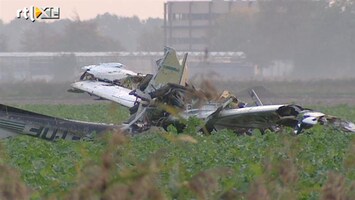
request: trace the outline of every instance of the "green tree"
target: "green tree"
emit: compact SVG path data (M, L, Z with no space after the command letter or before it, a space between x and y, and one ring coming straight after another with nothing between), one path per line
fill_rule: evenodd
M63 36L61 45L61 49L65 51L120 51L124 49L119 42L112 39L113 38L103 36L99 31L98 27L96 23L91 21L74 21L65 27L65 31Z
M238 10L224 16L217 20L217 23L211 29L209 33L210 41L209 49L213 51L213 50L220 51L244 51L250 47L254 42L255 38L255 32L256 30L255 23L256 12L252 10L244 9L242 10Z
M99 15L91 21L96 23L99 30L102 36L109 37L117 41L119 41L123 48L128 51L133 51L137 50L137 39L142 30L142 23L140 19L136 16L130 17L124 17L113 15L108 13L102 14L104 15Z
M164 34L163 30L161 26L161 20L157 20L159 21L155 23L157 24L150 23L149 21L145 22L145 26L139 36L137 40L138 40L138 50L147 51L160 51L163 49L164 41ZM155 19L151 19L149 20L153 20Z
M32 26L28 28L23 32L21 41L22 51L35 52L49 52L56 51L60 50L61 36L48 25L49 24L36 22L32 24Z
M287 0L270 0L268 1L259 1L257 9L239 9L218 20L209 33L210 45L210 49L218 51L244 51L250 59L254 62L264 66L274 60L292 60L301 74L305 71L313 70L318 73L324 71L336 69L340 66L352 66L354 62L355 42L355 1L340 0L330 5L328 1L307 1L303 0L299 1Z
M7 38L4 34L0 34L0 52L5 52L8 50L7 39Z
M4 25L1 19L0 18L0 52L8 51L6 50L8 49L7 42L7 37L1 30L3 30Z

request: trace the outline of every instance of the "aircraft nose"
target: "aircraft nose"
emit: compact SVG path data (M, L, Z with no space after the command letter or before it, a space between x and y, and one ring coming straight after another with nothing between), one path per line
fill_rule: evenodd
M303 119L302 122L303 123L311 125L313 125L317 124L318 120L318 118L314 117L307 117Z

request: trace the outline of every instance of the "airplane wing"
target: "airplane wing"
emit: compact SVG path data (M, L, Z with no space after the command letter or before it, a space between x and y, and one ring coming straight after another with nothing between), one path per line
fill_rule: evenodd
M137 76L138 74L132 71L126 69L124 65L120 63L101 63L103 64L95 65L91 65L82 67L82 69L84 69L86 74L90 74L91 75L95 78L101 80L107 80L111 81L118 80L124 78L128 76Z
M307 129L317 124L324 125L346 132L355 132L355 124L351 122L319 112L303 108L297 105L267 105L265 106L257 106L233 109L222 110L218 116L214 120L213 125L217 130L226 128L236 130L243 128L271 129L279 125L293 128L295 134L299 134L303 129Z
M58 139L75 140L88 139L92 139L95 134L100 134L110 130L110 131L121 128L118 126L107 124L85 122L58 118L40 114L36 113L1 104L0 105L0 139L23 134L51 141Z
M71 85L76 90L68 90L74 92L83 91L95 96L115 102L127 107L133 107L137 97L131 94L131 88L127 88L126 85L114 84L113 81L121 79L121 83L131 76L138 76L138 73L133 72L125 69L123 65L119 63L105 63L98 65L92 65L83 67L86 71L82 76L80 81L76 82ZM176 51L174 49L166 47L165 50L164 58L158 61L157 63L159 67L157 73L152 76L147 76L141 79L141 81L137 90L141 89L145 92L152 92L169 83L174 83L179 84L186 81L183 77L186 76L185 65L187 56L186 54L181 65L176 55ZM85 77L89 74L91 78L88 81Z
M276 124L280 120L280 116L277 112L280 107L285 105L269 105L267 106L257 106L241 108L224 110L220 112L219 116L215 119L214 126L218 129L226 128L230 129L247 128L258 128L260 129L269 128Z
M131 90L126 88L115 85L112 84L99 81L91 81L87 80L85 81L81 81L73 83L71 86L76 89L87 92L88 93L117 103L126 107L133 107L136 100L136 96L130 95Z

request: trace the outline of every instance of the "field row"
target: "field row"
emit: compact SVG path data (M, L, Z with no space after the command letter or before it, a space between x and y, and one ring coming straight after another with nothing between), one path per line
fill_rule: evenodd
M176 134L173 127L167 132L158 129L133 137L124 136L120 133L108 134L93 141L72 142L68 141L49 142L26 136L7 139L1 142L0 165L2 169L0 175L0 198L15 198L22 199L29 196L35 199L47 198L84 199L116 199L120 198L125 199L218 199L317 199L331 196L355 198L352 187L355 183L355 136L318 126L298 136L291 135L292 130L286 130L281 133L268 133L262 136L257 130L253 136L238 136L227 130L217 132L207 136L192 132L193 128L187 128L184 134ZM129 115L126 110L111 104L96 104L92 105L26 105L20 107L41 113L74 119L100 122L121 123ZM329 107L318 107L319 110L355 121L355 107L345 106ZM192 121L188 126L195 126Z

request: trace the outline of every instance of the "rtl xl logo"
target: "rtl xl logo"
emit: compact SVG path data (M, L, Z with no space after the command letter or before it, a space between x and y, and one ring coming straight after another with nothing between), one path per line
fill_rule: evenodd
M30 7L17 10L16 17L19 18L23 17L24 18L27 20L29 19L33 22L38 19L59 19L60 17L60 8L58 7L44 7L40 8L38 7L32 6Z

